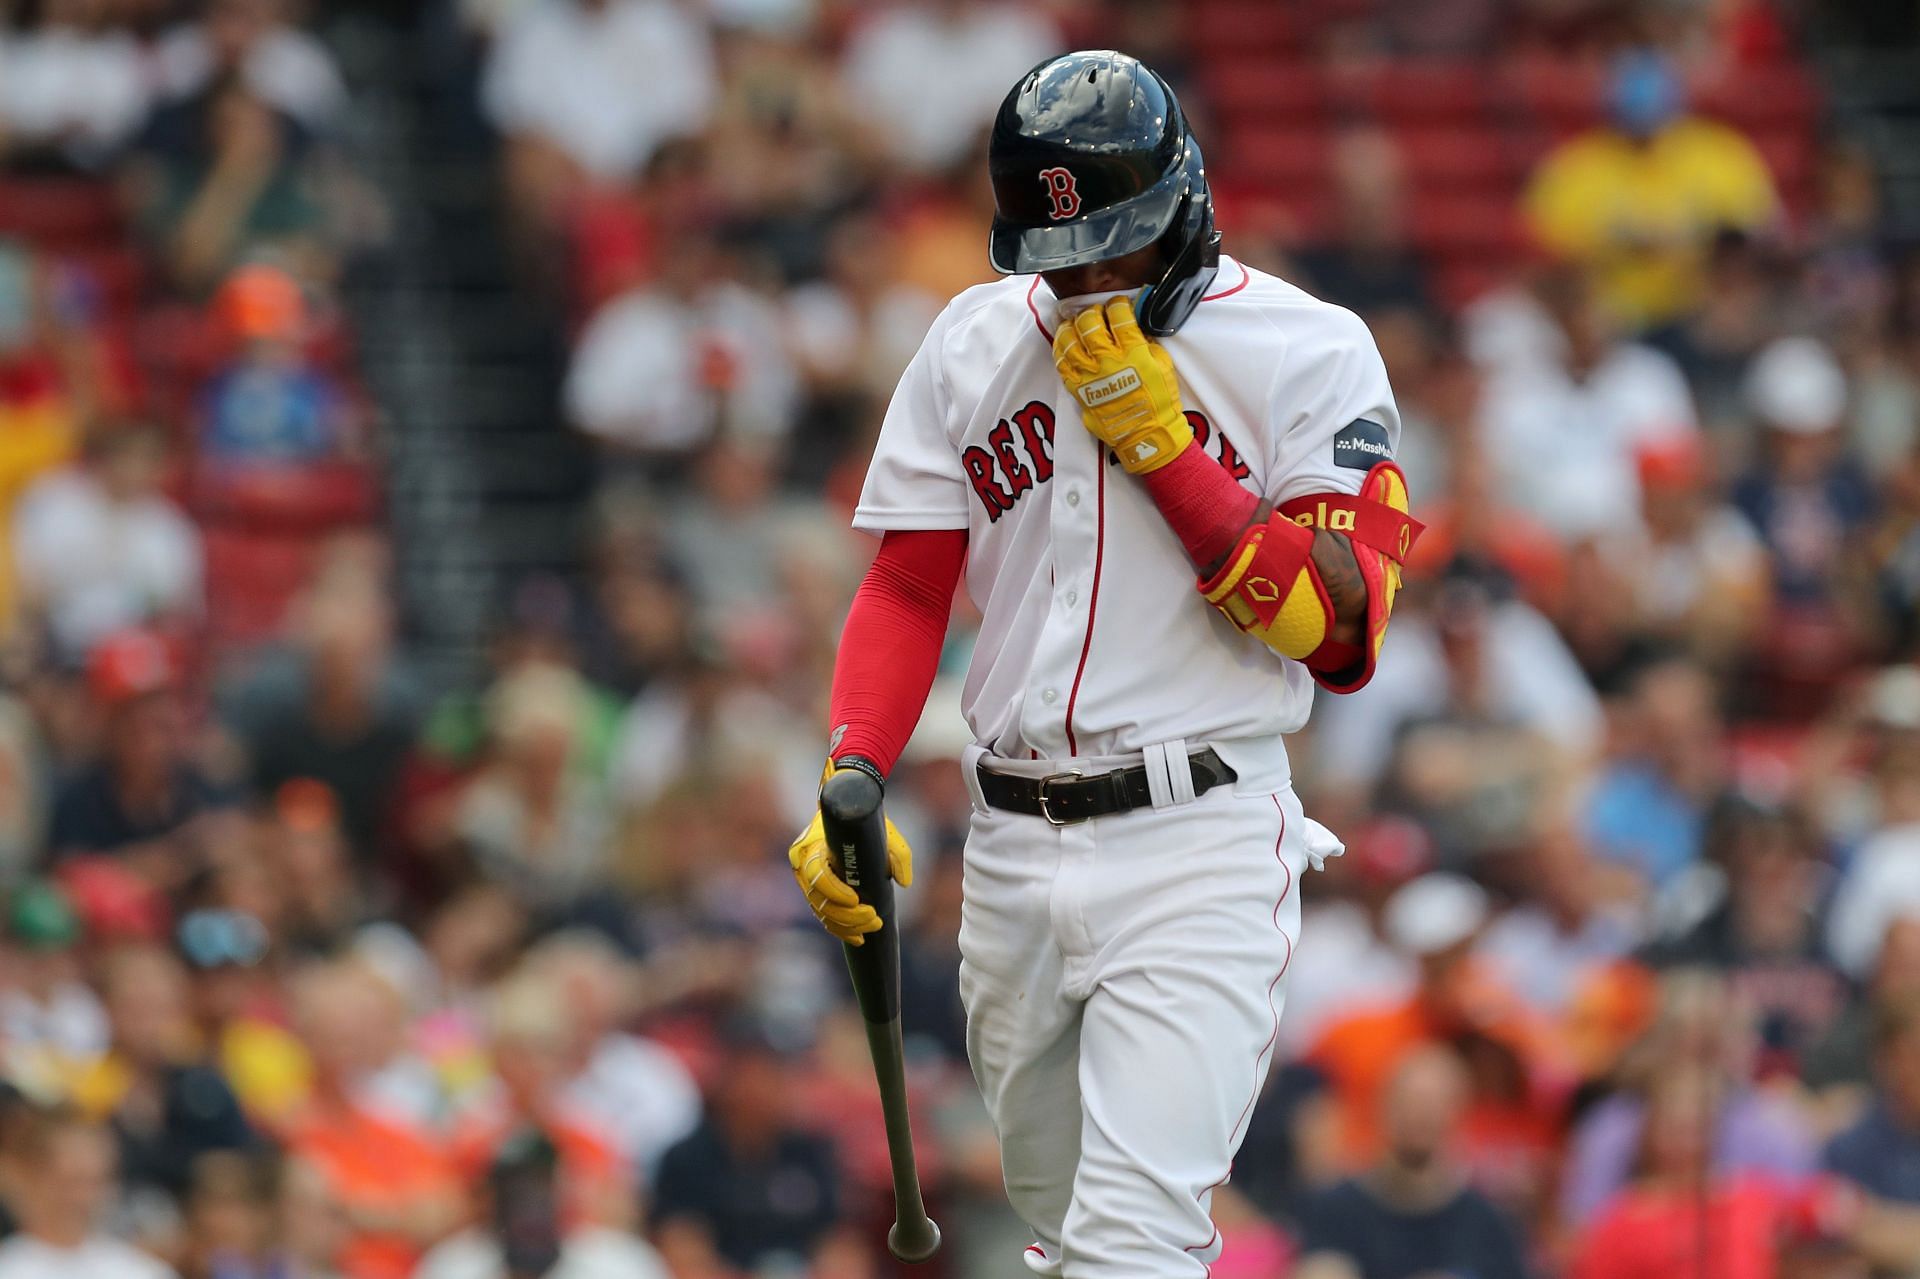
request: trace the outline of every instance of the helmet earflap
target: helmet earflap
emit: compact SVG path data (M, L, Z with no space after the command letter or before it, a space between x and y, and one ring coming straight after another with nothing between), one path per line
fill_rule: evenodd
M1186 322L1216 277L1222 235L1213 223L1211 198L1201 174L1196 147L1192 157L1192 179L1179 212L1162 242L1167 246L1167 267L1160 281L1143 289L1135 302L1136 313L1144 333L1158 338L1173 334Z

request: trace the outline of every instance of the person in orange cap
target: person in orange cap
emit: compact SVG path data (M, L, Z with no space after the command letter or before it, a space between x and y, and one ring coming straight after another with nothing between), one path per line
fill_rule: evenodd
M298 464L336 457L351 446L354 430L351 402L334 377L313 363L306 348L313 322L300 284L283 269L257 263L231 273L213 300L216 320L236 346L232 360L214 374L202 391L199 409L203 454L214 464Z

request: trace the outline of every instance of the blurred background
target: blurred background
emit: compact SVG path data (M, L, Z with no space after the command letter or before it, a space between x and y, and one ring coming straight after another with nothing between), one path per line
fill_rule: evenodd
M880 1115L839 956L795 892L781 852L811 808L837 627L872 546L845 526L889 389L948 296L986 277L983 124L1021 71L1063 48L1119 46L1171 77L1205 141L1229 253L1360 311L1380 342L1407 422L1401 458L1429 527L1373 686L1321 707L1293 751L1303 801L1350 849L1311 881L1276 1063L1216 1215L1229 1242L1214 1279L1888 1279L1920 1272L1920 9L1898 0L539 0L9 0L0 7L0 1279L706 1279L882 1276L888 1187ZM923 1176L949 1241L937 1279L1020 1274L993 1141L966 1069L955 981L965 732L956 708L973 618L962 601L934 700L889 796L921 859L905 926L907 1014Z

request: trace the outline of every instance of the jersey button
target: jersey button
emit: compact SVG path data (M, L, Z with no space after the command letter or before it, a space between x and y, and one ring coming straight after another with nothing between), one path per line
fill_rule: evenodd
M1042 691L1042 699L1044 703L1051 704L1057 700L1057 693L1055 689L1048 688Z
M1076 507L1080 504L1080 498L1079 491L1077 489L1069 489L1066 495L1066 500L1069 506Z
M1077 591L1069 590L1064 597L1069 607L1077 605L1078 596Z

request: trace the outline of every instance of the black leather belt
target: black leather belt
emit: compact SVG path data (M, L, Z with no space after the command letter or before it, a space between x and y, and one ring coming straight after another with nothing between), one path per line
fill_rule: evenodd
M983 758L976 768L983 797L991 808L1043 817L1057 827L1153 805L1146 766L1141 765L1088 776L1073 770L1036 778L993 771ZM1195 797L1236 779L1237 774L1209 747L1188 755Z

